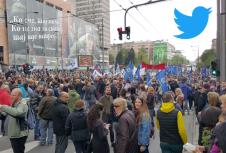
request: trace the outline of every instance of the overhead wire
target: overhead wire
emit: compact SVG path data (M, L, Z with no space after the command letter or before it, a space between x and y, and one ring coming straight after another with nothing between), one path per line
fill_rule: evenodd
M159 34L162 36L163 36L162 32L159 31L150 21L150 20L145 17L137 7L135 7L137 11L148 24ZM131 0L128 0L133 6L134 4Z
M151 31L150 31L146 28L136 19L130 14L128 12L128 14L137 24L143 28L143 30L144 30L149 33L151 33ZM126 10L122 5L115 0L113 0L121 9Z

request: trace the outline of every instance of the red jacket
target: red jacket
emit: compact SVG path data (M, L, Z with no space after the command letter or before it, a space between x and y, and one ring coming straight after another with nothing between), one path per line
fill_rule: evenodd
M11 106L12 104L12 102L11 97L6 89L0 89L0 104L2 105L6 105Z

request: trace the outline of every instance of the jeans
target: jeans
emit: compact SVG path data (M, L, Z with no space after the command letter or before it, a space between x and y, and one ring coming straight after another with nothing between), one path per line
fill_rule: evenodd
M25 151L25 145L27 138L27 136L19 138L10 138L11 145L14 153L24 153Z
M68 145L68 137L64 135L62 136L56 135L56 142L55 153L65 153L66 149Z
M160 145L162 152L163 153L182 153L183 149L183 145L175 145L164 143L161 142Z
M73 142L73 145L74 143L76 153L86 153L87 152L88 142L86 141L78 141L80 142L76 141L78 142Z
M46 120L40 119L39 123L41 136L40 138L40 142L41 144L45 144L46 143L46 139L47 137L47 142L48 144L52 144L53 142L53 122L49 120ZM48 129L48 133L47 131Z
M39 120L37 116L38 115L35 115L35 119L36 121L34 131L34 138L35 140L39 140L40 138L40 131L39 124Z

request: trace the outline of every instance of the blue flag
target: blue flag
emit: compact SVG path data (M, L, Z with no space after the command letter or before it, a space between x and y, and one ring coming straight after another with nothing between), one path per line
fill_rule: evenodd
M207 76L207 72L206 67L202 67L201 72L202 78L206 78Z
M156 76L157 80L160 82L163 93L167 92L168 90L168 86L166 82L165 75L166 77L166 72L165 71L161 71L157 73Z
M147 86L150 87L152 82L151 79L150 73L147 72L147 76L146 81Z
M129 81L133 81L133 70L134 66L132 62L131 61L125 70L124 79L124 80Z
M140 72L141 68L141 64L139 64L135 73L135 77L139 80L141 79Z

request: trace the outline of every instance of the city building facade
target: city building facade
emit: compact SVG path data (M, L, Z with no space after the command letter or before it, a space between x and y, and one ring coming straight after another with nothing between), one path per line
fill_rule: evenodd
M110 0L70 0L70 1L75 8L76 16L84 20L92 23L98 26L99 36L100 42L100 46L102 50L102 54L100 54L100 58L104 56L104 63L109 63L109 59L108 50L110 47ZM99 62L103 62L103 60Z
M175 47L171 44L165 41L140 41L136 42L128 42L120 44L112 44L111 46L110 53L114 55L116 57L117 54L120 50L122 48L129 50L132 48L133 48L135 53L138 54L138 53L142 48L148 53L149 59L150 59L149 64L158 64L162 62L167 61L167 59L171 59L174 54L175 50ZM160 59L160 53L162 57ZM154 56L155 54L156 56L156 57ZM156 62L157 61L159 62Z
M77 61L77 57L81 55L92 55L94 62L99 60L100 48L99 38L97 26L93 24L80 19L72 14L71 3L63 0L1 0L0 3L1 12L0 27L0 31L2 35L0 39L0 61L7 65L20 65L27 63L37 66L53 66L57 67L62 66L62 68L70 67L74 67L78 65Z

